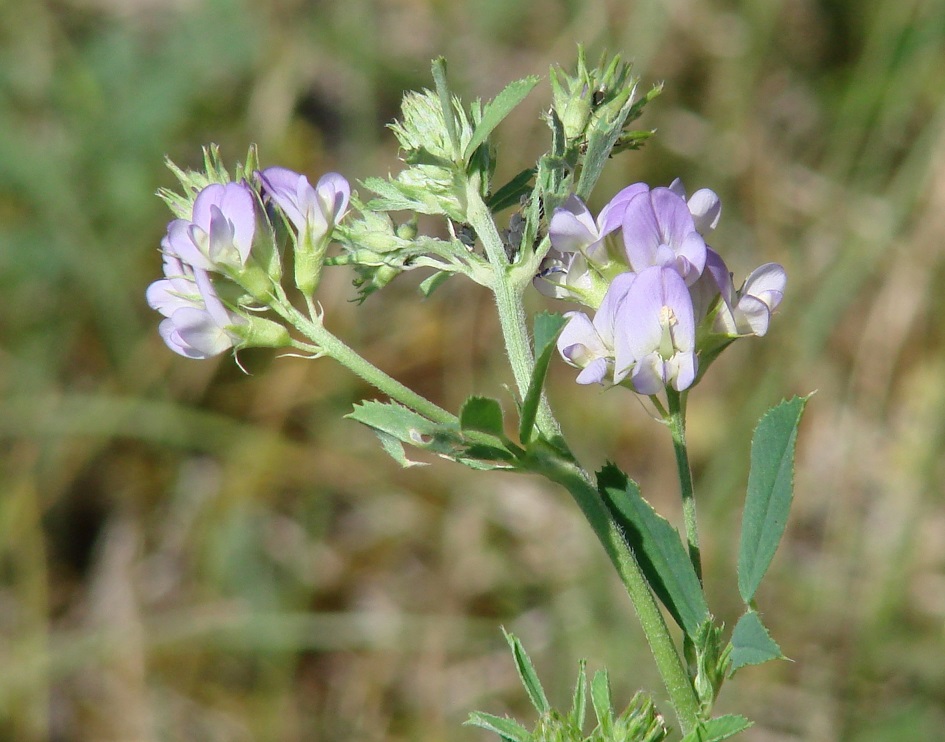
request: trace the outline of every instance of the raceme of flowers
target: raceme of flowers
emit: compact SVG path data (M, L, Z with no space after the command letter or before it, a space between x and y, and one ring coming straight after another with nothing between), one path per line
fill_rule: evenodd
M723 258L704 242L717 225L722 211L719 197L709 189L698 190L688 200L679 179L666 188L637 183L620 191L594 219L584 203L574 195L553 212L548 234L557 255L545 259L535 285L549 296L573 299L597 311L592 318L582 312L568 312L569 319L556 344L565 361L580 369L577 383L626 384L640 394L655 395L668 386L680 392L691 386L698 376L700 352L722 348L735 337L766 334L772 312L780 305L787 279L783 267L770 262L754 270L737 291Z
M200 189L193 201L191 218L171 220L162 243L164 278L152 283L145 294L149 305L164 316L158 331L171 350L187 358L206 359L232 348L277 344L282 344L285 332L275 332L265 327L272 324L246 313L252 298L245 290L244 278L250 275L253 248L259 239L271 239L272 228L260 208L264 198L280 209L297 232L293 241L324 252L334 227L346 214L350 193L349 183L337 173L326 174L313 188L305 176L282 168L270 168L256 174L257 187L244 182L212 183ZM277 271L269 268L268 280L278 281ZM238 296L234 302L220 296Z

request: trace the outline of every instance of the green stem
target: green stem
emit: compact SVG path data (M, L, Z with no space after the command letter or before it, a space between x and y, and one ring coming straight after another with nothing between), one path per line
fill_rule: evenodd
M684 733L694 728L698 722L699 702L661 612L638 564L587 473L558 454L538 448L529 464L530 469L563 486L570 492L609 556L626 588L649 643L658 668ZM530 383L534 362L527 332L522 297L530 276L517 280L506 254L491 214L480 196L478 183L471 179L467 187L467 219L482 242L494 276L491 287L494 292L506 347L520 395L524 398ZM558 436L558 446L564 446L559 427L544 397L537 413L537 427L547 436Z
M330 357L385 394L391 399L404 405L434 422L450 425L457 425L458 418L410 389L369 362L331 333L318 321L310 319L297 310L283 297L274 297L270 306L283 318L313 342L323 355Z
M688 454L685 427L685 408L683 394L667 387L668 414L666 418L671 432L680 483L684 523L686 532L689 555L701 583L702 580L701 551L699 541L696 506L691 469Z
M556 454L545 456L540 450L531 463L530 469L565 487L578 505L606 551L627 591L646 637L684 735L696 727L699 716L699 702L692 683L683 665L666 623L634 555L621 534L587 473L574 464L566 461Z
M495 295L498 314L508 357L512 368L520 398L524 399L528 389L534 367L534 360L527 329L526 315L522 300L524 292L531 280L531 275L512 269L491 213L480 195L478 178L470 178L466 188L467 208L467 219L481 241L493 272L490 288ZM560 436L560 428L543 394L536 416L537 429L547 436Z

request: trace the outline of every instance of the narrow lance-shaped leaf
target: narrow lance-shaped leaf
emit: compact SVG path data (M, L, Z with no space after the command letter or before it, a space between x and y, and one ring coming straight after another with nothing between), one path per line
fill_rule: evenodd
M536 168L529 168L520 172L507 183L492 194L487 201L488 208L493 212L498 212L510 206L517 205L520 201L521 197L531 192L532 188L530 183L536 172Z
M522 682L533 705L540 714L546 713L551 707L539 680L535 669L523 646L518 638L512 634L504 632L507 641L513 653L513 657Z
M521 411L519 436L522 443L526 445L531 441L536 416L550 360L555 348L555 342L567 321L563 316L551 313L540 313L535 320L534 339L536 361Z
M473 153L489 136L492 132L513 109L518 106L537 84L540 78L535 75L512 82L507 86L491 101L484 107L482 117L464 151L464 159L467 163Z
M798 425L808 398L795 397L774 407L763 416L753 436L747 496L743 516L738 565L738 585L741 596L746 604L751 602L764 575L769 567L784 532L793 495L793 481L795 448Z
M531 742L532 736L529 731L513 719L499 717L481 712L472 712L464 725L476 726L498 734L503 741L514 742Z
M647 501L640 495L639 487L614 465L608 464L598 475L598 488L612 516L621 528L628 544L634 553L649 584L689 638L695 638L701 624L710 616L703 590L690 559L677 530L667 521L656 513Z

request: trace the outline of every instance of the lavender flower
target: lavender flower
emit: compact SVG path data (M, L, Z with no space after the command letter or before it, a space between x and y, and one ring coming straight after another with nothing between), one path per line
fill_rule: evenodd
M628 291L636 278L635 274L628 272L616 277L611 283L592 322L582 311L568 313L569 321L562 331L557 342L558 351L569 364L582 369L577 378L578 384L607 383L616 383L614 376L615 335L621 315L620 310Z
M325 238L346 213L350 197L350 185L344 177L337 173L327 173L321 177L313 189L306 176L282 167L270 167L258 174L265 193L276 203L296 229L301 237L307 234L309 239L316 242Z
M734 336L752 335L763 336L767 333L771 316L782 300L787 278L783 267L775 263L767 263L755 269L746 279L742 287L736 293L733 288L722 294L723 304L716 318L715 329L723 333Z
M549 236L553 247L562 253L581 252L592 261L599 257L603 239L621 227L626 206L635 195L648 190L647 184L637 183L622 189L601 211L595 222L585 203L576 195L572 195L559 207L554 210L549 226Z
M706 260L706 244L696 228L693 218L685 201L668 188L657 188L635 195L629 200L623 213L622 232L625 249L632 269L638 273L652 266L671 267L690 285L696 281L703 271Z
M717 194L710 189L704 188L696 191L687 201L687 206L693 218L696 229L704 238L717 227L721 214L721 203ZM687 196L685 188L680 179L676 177L668 187L671 191L686 201Z
M560 257L548 256L543 262L535 284L541 293L557 298L574 298L590 306L598 306L607 287L603 274L611 276L627 271L628 266L621 251L608 249L606 238L615 234L622 226L624 209L634 196L648 190L647 184L637 183L622 189L601 211L595 220L584 202L574 194L553 212L549 227L549 237L553 248L561 253Z
M184 264L173 253L165 252L165 278L154 282L147 288L146 297L150 306L166 317L159 325L159 333L169 348L180 355L195 359L206 359L217 355L234 346L240 339L230 329L246 323L245 319L227 309L219 298L206 271Z
M258 176L265 192L285 214L294 227L297 233L294 237L295 284L306 297L311 297L318 285L326 251L334 228L346 213L350 197L350 186L344 177L336 173L329 173L321 177L313 189L306 176L281 167L273 167L260 172Z
M615 334L615 381L619 382L628 375L634 389L641 394L655 395L669 385L678 391L688 388L695 380L697 365L695 350L695 327L692 301L684 280L675 269L663 266L652 266L640 272L629 288L621 304Z
M168 225L167 240L170 250L184 262L196 268L212 271L227 267L239 268L245 265L250 253L256 228L255 197L249 187L243 183L214 184L204 187L194 200L192 220L176 219Z

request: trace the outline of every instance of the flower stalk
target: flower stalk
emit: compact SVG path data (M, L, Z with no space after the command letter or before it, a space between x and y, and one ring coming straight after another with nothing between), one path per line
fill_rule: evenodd
M689 555L700 582L702 581L702 570L701 553L693 482L686 438L685 413L685 392L678 392L671 388L667 388L667 409L666 420L671 433L680 485L683 515Z

